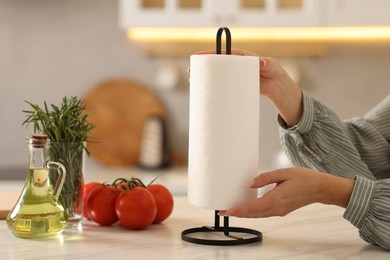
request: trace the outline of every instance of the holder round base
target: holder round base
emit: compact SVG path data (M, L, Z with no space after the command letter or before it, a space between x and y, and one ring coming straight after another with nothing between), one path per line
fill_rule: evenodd
M182 240L193 243L197 244L208 245L223 246L238 245L249 244L262 241L262 233L256 230L244 228L236 227L210 227L204 226L202 227L192 228L182 231L181 236ZM217 233L222 233L225 237L225 239L212 239L206 238L192 237L191 234L198 233L204 233L206 234L210 232ZM245 234L249 234L253 236L243 238L245 237L240 237L234 233Z
M256 230L238 227L229 227L229 217L224 215L223 220L223 226L220 226L220 221L219 210L216 210L214 216L214 226L212 227L207 226L192 228L182 231L181 236L182 240L193 243L207 245L225 246L232 245L240 245L253 243L262 241L262 233ZM215 234L217 233L222 235L215 238L209 233ZM197 237L196 235L202 234L204 238ZM196 234L193 236L191 235Z

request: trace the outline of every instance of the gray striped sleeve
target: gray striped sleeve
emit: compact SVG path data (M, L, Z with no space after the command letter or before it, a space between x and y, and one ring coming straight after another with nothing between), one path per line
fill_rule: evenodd
M295 165L303 166L347 178L356 178L355 186L348 206L343 216L359 229L361 237L370 243L379 245L390 250L390 111L390 96L363 117L344 121L340 120L335 113L303 92L303 102L304 108L301 120L297 125L289 128L279 115L278 120L281 127L281 142L288 156Z
M384 179L376 181L368 180L357 175L354 189L350 201L344 214L344 218L348 220L359 229L360 236L369 243L378 245L386 249L390 249L390 179Z

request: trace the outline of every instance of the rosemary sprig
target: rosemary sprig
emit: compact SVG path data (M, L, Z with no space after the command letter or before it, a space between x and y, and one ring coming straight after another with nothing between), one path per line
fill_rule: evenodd
M49 110L46 102L44 102L44 110L37 105L30 102L26 101L32 108L34 110L24 110L23 112L27 114L27 118L23 123L23 125L33 123L34 125L34 132L47 134L50 140L56 142L83 142L87 141L88 133L95 127L87 121L88 114L85 113L85 107L82 100L74 96L69 99L65 96L62 100L61 106L59 107L53 104L50 105L51 111Z
M89 155L91 155L85 145L88 140L88 134L94 127L87 119L89 114L85 113L85 107L82 100L73 96L69 98L64 97L60 106L52 104L48 107L46 101L43 108L26 100L33 110L23 110L27 115L26 119L21 125L28 125L33 122L34 127L34 133L40 133L48 135L51 144L50 153L50 157L52 161L56 161L62 163L65 167L67 173L64 185L61 194L59 198L60 202L67 211L68 215L72 216L76 213L80 213L82 209L83 161L83 150ZM52 177L54 181L57 177L55 172Z

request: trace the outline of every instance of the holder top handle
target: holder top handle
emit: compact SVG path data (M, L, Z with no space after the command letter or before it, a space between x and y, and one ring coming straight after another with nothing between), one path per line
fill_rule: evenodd
M216 39L216 54L222 54L221 42L222 40L222 32L225 31L226 41L226 55L231 55L231 37L230 30L226 27L222 27L218 29Z

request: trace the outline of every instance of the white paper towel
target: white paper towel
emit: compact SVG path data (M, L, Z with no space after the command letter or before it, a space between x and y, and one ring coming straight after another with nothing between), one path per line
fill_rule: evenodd
M192 55L190 65L190 110L189 145L188 202L195 206L208 209L225 210L256 198L257 194L256 190L249 188L251 181L258 173L259 149L259 104L260 100L259 87L259 61L258 57L228 55Z

